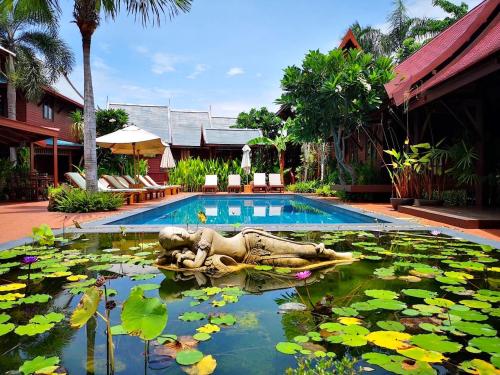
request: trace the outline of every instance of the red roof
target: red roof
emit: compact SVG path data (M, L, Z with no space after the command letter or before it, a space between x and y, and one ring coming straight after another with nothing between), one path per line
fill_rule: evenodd
M49 94L59 98L76 106L82 109L83 109L83 104L76 101L64 95L52 87L48 86L45 86L44 89L45 92Z
M343 49L355 48L356 49L361 49L361 47L359 43L355 37L351 29L348 29L348 30L340 43L338 48Z
M480 34L476 35L478 30L482 28L490 19L493 13L498 12L499 0L485 0L459 20L439 34L428 43L401 63L395 69L396 77L385 85L386 90L390 98L399 106L406 100L442 82L493 54L500 49L500 32L498 20L498 14ZM421 84L419 88L414 87L418 84Z

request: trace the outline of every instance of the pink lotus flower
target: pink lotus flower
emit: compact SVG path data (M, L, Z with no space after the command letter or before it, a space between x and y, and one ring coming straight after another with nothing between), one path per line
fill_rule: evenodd
M295 274L295 278L299 280L305 280L311 276L312 275L311 271L305 270L307 271L302 271Z
M433 230L432 232L431 230L431 234L434 236L437 236L441 234L441 232L437 230Z

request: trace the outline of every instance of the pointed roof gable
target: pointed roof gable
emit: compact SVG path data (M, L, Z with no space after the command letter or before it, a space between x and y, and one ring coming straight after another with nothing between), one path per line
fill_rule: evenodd
M348 30L342 40L338 47L339 48L344 50L349 49L357 49L361 50L362 49L359 43L353 33L351 29L348 29Z
M439 34L395 68L396 77L385 85L389 98L393 100L396 105L401 105L404 101L439 83L440 83L484 58L498 51L500 42L498 27L498 17L494 17L498 12L499 5L498 0L485 0L460 19Z

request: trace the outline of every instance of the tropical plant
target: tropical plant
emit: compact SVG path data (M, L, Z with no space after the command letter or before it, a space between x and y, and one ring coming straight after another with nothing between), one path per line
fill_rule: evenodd
M313 143L319 139L327 140L332 139L341 183L345 185L346 173L354 185L356 181L356 174L352 165L345 160L345 142L357 128L365 126L369 114L379 107L382 102L385 92L383 85L393 77L392 63L389 58L381 57L374 59L372 55L356 50L344 51L340 49L335 49L326 54L317 51L310 51L303 60L301 67L293 66L287 67L281 82L283 93L278 103L283 104L296 108L296 116L291 125L290 132L299 140Z
M123 175L128 175L133 176L137 173L135 173L136 169L135 168L136 167L137 168L137 172L139 175L143 175L143 176L148 174L149 166L148 161L145 159L141 159L136 162L136 165L134 168L134 164L133 158L129 157L128 157L123 164L123 168L120 174Z
M478 155L473 146L468 146L462 139L462 141L450 147L448 151L450 160L452 165L447 169L447 173L450 173L460 185L470 186L477 182L478 178L477 174L475 172L475 164L478 159Z
M111 0L107 1L95 0L73 0L73 19L80 32L82 40L84 82L84 157L86 185L88 190L94 192L98 192L97 175L96 130L96 119L90 59L92 37L101 22L101 17L114 20L118 15L120 10L124 7L127 14L131 14L144 25L159 25L162 19L162 15L167 14L172 18L180 12L187 12L190 8L191 0L165 0L133 1ZM5 1L2 8L12 12L16 6L22 9L30 9L33 14L42 15L47 11L53 17L60 14L60 0L40 0L35 3L31 0L18 0L17 2L11 1Z
M302 193L314 193L319 186L319 181L313 180L309 181L301 181L297 182L294 184L287 185L287 190L291 192Z
M128 123L129 119L128 115L126 111L122 109L99 109L95 111L96 117L96 132L97 136L100 136L111 133L120 129L124 127Z
M7 82L7 114L10 119L16 119L16 89L20 89L28 100L39 100L43 91L43 87L54 83L61 74L66 74L71 71L74 59L70 49L57 33L57 20L50 8L41 6L35 10L32 2L20 1L3 1L0 6L0 44L16 55L7 54L7 60L5 66L1 71Z
M249 145L264 145L273 146L277 150L278 154L280 171L281 181L284 181L285 159L285 154L288 144L293 142L295 138L293 134L288 131L293 121L290 117L278 132L277 136L274 138L262 137L258 137L253 139L248 142Z
M80 110L76 110L72 112L70 112L71 124L71 133L74 139L78 141L82 141L84 136L84 121L83 112Z
M180 160L174 169L169 173L170 183L176 185L174 184L182 185L185 191L194 192L201 191L206 175L214 174L218 176L219 189L223 191L227 190L227 183L229 174L238 174L244 178L245 174L241 168L241 164L240 160L230 160L226 161L221 159L202 160L198 158L189 158L191 159Z
M94 193L89 191L64 185L63 187L57 188L49 188L49 199L51 203L49 206L51 210L62 212L88 212L109 211L116 210L124 204L124 197L120 194L104 192L98 192Z
M336 196L337 192L335 190L334 191L330 185L323 185L316 189L315 193L318 195L326 197L331 197Z
M248 112L241 112L238 116L235 124L232 128L260 129L265 137L274 138L279 135L279 131L281 130L282 126L282 121L275 113L270 111L266 107L262 107L259 109L253 108Z

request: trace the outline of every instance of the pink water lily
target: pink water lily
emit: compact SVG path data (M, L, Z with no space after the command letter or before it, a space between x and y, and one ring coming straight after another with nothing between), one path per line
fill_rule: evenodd
M311 271L305 270L307 271L302 271L295 274L295 278L299 280L305 280L311 276L312 275Z

